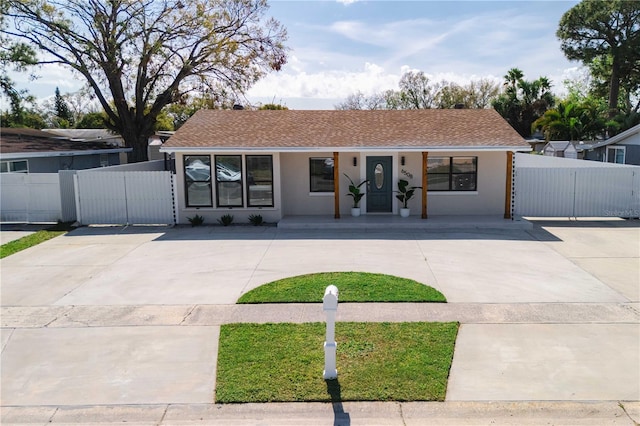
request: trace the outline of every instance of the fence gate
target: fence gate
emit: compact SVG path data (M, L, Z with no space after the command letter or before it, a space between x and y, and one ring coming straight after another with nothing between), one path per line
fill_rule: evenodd
M174 224L174 194L171 171L81 171L76 174L78 221L83 224Z
M593 167L589 167L591 162L587 160L571 160L561 159L567 166L563 167L563 163L553 159L553 166L535 167L530 163L520 168L517 161L515 172L515 215L537 217L640 217L640 167L608 166L596 162ZM570 163L566 161L577 161L578 163ZM518 160L524 154L518 154ZM569 167L576 164L578 167ZM525 161L531 160L525 157Z

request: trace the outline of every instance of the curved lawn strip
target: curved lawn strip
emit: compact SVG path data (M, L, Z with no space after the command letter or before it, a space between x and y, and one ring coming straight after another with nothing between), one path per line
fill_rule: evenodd
M325 323L290 324L227 324L221 326L218 357L215 400L219 403L342 401L444 401L459 323L360 323L338 322L336 327L338 380L323 381Z
M336 285L339 290L339 302L447 302L443 294L431 287L413 280L389 275L359 272L330 272L303 275L286 278L263 285L243 294L236 303L243 304L274 303L318 303L322 301L325 289L329 285Z

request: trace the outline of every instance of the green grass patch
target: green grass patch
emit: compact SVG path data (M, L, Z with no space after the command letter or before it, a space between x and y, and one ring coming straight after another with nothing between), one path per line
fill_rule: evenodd
M73 228L68 224L60 223L45 230L41 230L29 235L2 245L0 247L0 259L36 245L65 233Z
M329 273L317 273L291 277L269 283L256 288L242 295L236 302L242 304L271 303L319 303L322 299L327 285L336 285L339 290L339 302L447 302L443 294L431 287L413 280L389 275L358 272L331 272Z
M459 323L336 323L338 381L323 381L325 323L278 324L229 324L221 326L216 385L216 402L223 403L324 401L444 401Z

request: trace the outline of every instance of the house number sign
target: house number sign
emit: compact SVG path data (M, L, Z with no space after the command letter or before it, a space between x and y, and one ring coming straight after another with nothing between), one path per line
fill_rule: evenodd
M413 174L404 169L401 170L401 174L402 174L409 178L409 179L413 179Z

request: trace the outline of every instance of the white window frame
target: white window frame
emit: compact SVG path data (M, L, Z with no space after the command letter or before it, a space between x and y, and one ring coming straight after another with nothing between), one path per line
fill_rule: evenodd
M626 147L622 146L608 146L606 147L605 156L605 162L609 163L609 154L610 150L614 151L614 160L611 164L625 164L626 156ZM617 151L622 151L622 162L620 163L616 162L615 160L617 156Z
M12 161L2 161L1 163L6 166L7 170L6 171L2 171L2 173L29 173L29 164L28 160L14 160ZM15 168L15 164L18 163L26 163L26 170L22 170L16 171Z

